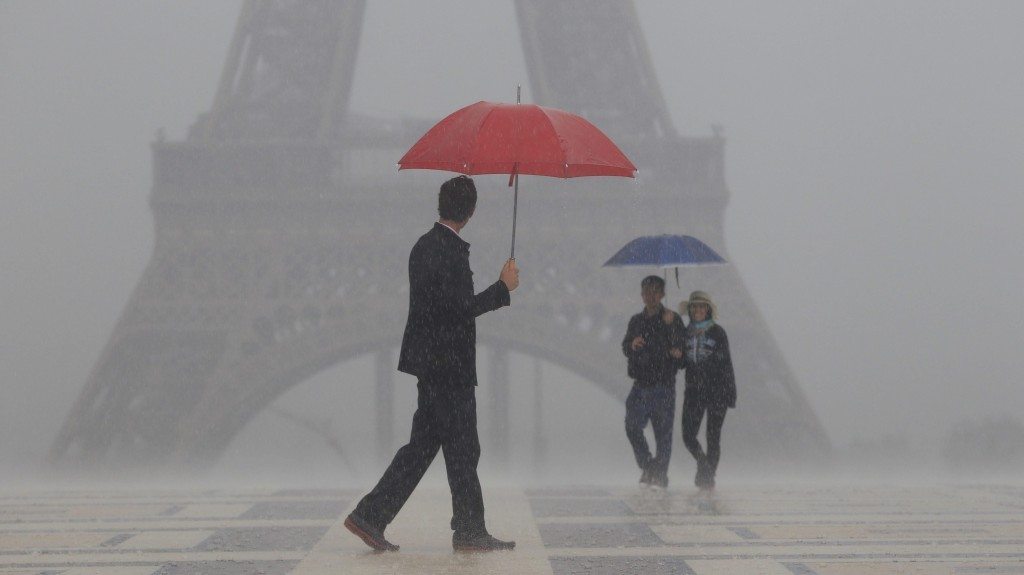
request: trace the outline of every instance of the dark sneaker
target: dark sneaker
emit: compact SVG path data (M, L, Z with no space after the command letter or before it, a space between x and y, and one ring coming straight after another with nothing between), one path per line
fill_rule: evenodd
M344 522L344 526L369 546L375 550L380 551L399 551L399 546L391 543L385 539L382 530L375 527L361 517L352 512Z
M457 533L453 535L453 549L457 551L484 551L511 550L515 548L515 541L502 541L485 532L473 535L461 535Z
M698 488L703 489L705 488L708 480L708 470L706 465L702 461L698 461L697 469L694 481L694 483Z
M642 486L649 486L652 482L652 472L649 466L643 468L641 476L639 482Z
M668 484L668 480L667 473L663 474L659 473L654 475L653 473L649 484L653 487L663 489L667 489Z

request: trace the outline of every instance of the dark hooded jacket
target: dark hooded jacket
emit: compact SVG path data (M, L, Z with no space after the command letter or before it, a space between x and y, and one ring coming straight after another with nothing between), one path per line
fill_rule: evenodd
M704 406L721 406L735 408L737 392L728 339L725 330L715 322L701 335L692 324L686 328L683 344L684 353L683 357L685 372L685 398Z
M681 340L683 324L679 315L673 312L673 322L666 325L662 318L665 308L659 305L659 311L649 317L643 310L630 319L622 345L623 352L627 358L627 374L641 386L665 385L670 386L675 384L677 371L682 367L682 360L674 358L669 354L671 348L681 348ZM643 337L645 345L636 351L632 349L632 340L638 336Z
M500 279L480 293L475 295L469 260L469 244L451 230L438 222L434 227L420 238L411 250L409 261L410 296L408 317L401 348L398 367L400 371L440 384L473 386L477 384L475 347L476 343L475 317L510 304L510 295L506 285Z

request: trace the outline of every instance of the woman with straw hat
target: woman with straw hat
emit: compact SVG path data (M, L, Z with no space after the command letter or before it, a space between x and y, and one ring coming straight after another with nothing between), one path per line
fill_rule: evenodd
M716 308L709 295L701 290L690 293L689 299L680 303L680 312L689 316L689 323L685 331L684 346L685 391L682 412L682 436L685 445L696 461L698 467L694 483L701 489L713 489L720 455L721 428L728 408L736 408L736 390L735 379L726 332L716 321L718 317ZM707 415L706 436L707 451L702 450L697 434L706 411Z

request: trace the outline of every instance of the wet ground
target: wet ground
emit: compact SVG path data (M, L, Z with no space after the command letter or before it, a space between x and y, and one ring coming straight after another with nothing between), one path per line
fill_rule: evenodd
M665 491L595 487L529 489L485 489L489 527L496 536L518 540L514 552L453 553L449 540L450 498L441 487L418 490L386 535L403 548L397 553L373 553L340 524L360 493L346 490L74 491L5 493L0 499L0 574L66 575L247 574L284 575L389 573L576 574L787 574L791 575L916 574L1024 574L1024 487L976 486L936 487L832 487L754 488L721 486L714 495L702 495L689 488Z

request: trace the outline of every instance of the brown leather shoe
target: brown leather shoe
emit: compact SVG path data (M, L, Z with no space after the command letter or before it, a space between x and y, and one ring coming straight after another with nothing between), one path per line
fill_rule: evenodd
M485 532L480 534L468 535L461 535L457 533L453 535L453 549L457 551L486 551L511 550L515 548L515 541L502 541Z
M379 551L399 551L399 546L391 543L385 539L382 531L374 527L368 522L354 513L349 514L344 523L345 527L373 549Z

